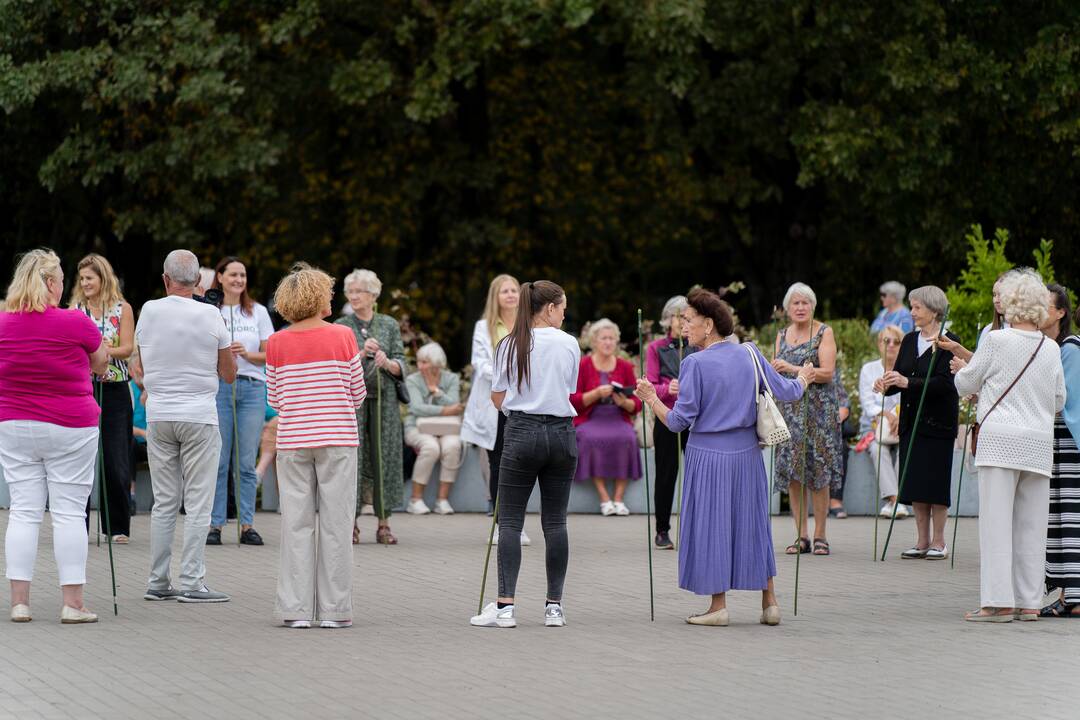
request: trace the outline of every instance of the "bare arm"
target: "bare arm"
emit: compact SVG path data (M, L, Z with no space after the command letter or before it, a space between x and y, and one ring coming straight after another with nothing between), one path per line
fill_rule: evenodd
M818 354L819 364L815 369L813 382L819 384L828 384L833 382L834 378L837 350L833 329L828 327L823 332Z
M134 315L130 304L124 302L122 306L119 332L118 336L119 342L117 346L107 348L107 352L110 357L120 360L126 360L132 355L135 346L134 337Z
M219 350L218 351L217 369L219 378L225 382L230 384L235 381L237 370L236 362L230 346Z
M491 399L493 404L497 410L501 411L505 396L506 391L500 391L496 392L491 392Z
M106 374L108 367L108 361L109 357L106 346L102 342L94 352L89 355L90 367L91 371L96 375L100 377Z

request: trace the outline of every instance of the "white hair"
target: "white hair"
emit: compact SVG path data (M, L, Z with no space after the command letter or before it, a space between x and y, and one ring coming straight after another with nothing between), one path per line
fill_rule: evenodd
M200 276L200 265L197 257L190 251L183 249L172 250L166 257L163 266L163 272L174 282L185 287L194 287Z
M677 295L670 298L665 304L662 310L660 322L660 326L665 332L670 329L672 318L680 313L688 307L687 298L683 295Z
M927 285L912 290L909 297L911 302L918 302L935 315L936 320L941 321L944 319L944 314L948 306L948 300L945 292L938 287L931 285Z
M211 268L203 266L199 268L199 275L198 286L205 290L212 288L216 275L215 271Z
M381 294L382 284L375 272L365 269L355 269L344 277L343 286L346 290L350 285L355 285L362 290L373 293L377 297Z
M901 283L897 281L888 281L880 285L879 292L888 296L894 297L897 301L901 302L905 299L906 293L906 287Z
M595 341L598 334L604 330L610 330L614 332L617 342L620 338L620 331L618 327L614 322L607 318L602 318L590 324L588 331L588 339L590 348Z
M447 357L442 347L436 342L430 342L420 347L416 354L417 361L423 361L428 362L437 367L444 369L447 367Z
M1049 292L1040 276L1031 268L1018 268L1008 272L1001 280L999 294L1005 320L1011 324L1030 322L1041 328L1048 316Z
M817 301L816 295L812 289L804 283L800 282L796 282L789 287L784 296L782 306L785 311L787 311L791 302L797 295L805 298L810 302L812 310L816 309Z

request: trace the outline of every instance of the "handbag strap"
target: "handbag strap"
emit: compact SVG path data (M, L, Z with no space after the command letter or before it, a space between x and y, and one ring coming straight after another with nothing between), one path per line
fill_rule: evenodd
M998 406L1015 386L1019 381L1034 361L1047 336L1043 335L1035 350L1021 371L1007 388L991 407L983 418L978 424L983 424L989 416Z
M759 378L759 373L761 384L765 387L765 392L769 397L773 397L773 393L769 384L763 368L761 365L761 361L752 343L747 343L746 347L752 358L755 368L755 397L760 393Z
M758 374L758 365L756 355L753 350L752 346L748 343L746 347L751 356L754 367L755 387L755 399L760 394L760 388Z

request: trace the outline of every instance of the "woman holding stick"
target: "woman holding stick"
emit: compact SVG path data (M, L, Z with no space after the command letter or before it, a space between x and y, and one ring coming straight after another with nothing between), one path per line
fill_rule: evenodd
M683 339L680 316L687 306L686 296L678 295L666 301L661 314L660 324L666 335L649 344L646 353L646 377L653 386L661 402L670 409L674 407L679 391L679 371L682 360L697 349ZM654 542L658 549L675 549L670 537L672 507L678 473L679 442L685 450L686 436L669 430L661 423L653 425L656 473L654 494L656 523L656 535Z
M685 457L681 527L682 541L679 545L679 587L712 599L705 613L686 618L693 625L727 626L726 593L730 590L756 590L762 592L761 624L776 625L781 621L773 581L776 571L768 506L768 482L756 431L755 373L761 372L778 401L793 402L799 399L816 376L814 367L801 367L795 380L782 377L753 345L742 346L722 342L733 330L733 313L716 293L699 288L690 292L680 321L690 343L702 349L681 363L679 396L673 408L668 409L646 377L639 380L636 393L670 432L690 430Z
M890 396L900 392L900 459L909 458L908 448L917 435L917 453L910 453L910 467L901 471L906 479L899 489L897 503L913 506L917 529L916 545L902 552L901 558L940 560L949 557L944 535L950 499L953 453L958 427L959 399L949 368L953 354L939 347L932 377L927 378L936 339L941 333L941 323L948 304L946 294L937 286L923 286L912 291L909 296L916 330L906 335L901 344L894 368L874 382L874 391ZM916 429L914 422L924 383L928 383L920 425ZM944 336L956 343L959 339L947 331Z
M880 511L881 517L891 517L895 511L897 518L907 517L909 513L903 505L896 507L898 472L898 439L899 417L896 411L900 403L900 396L895 394L886 397L874 390L876 381L894 368L904 333L898 325L888 325L878 333L877 343L881 359L866 362L860 370L859 389L861 409L860 431L864 436L870 432L873 438L868 445L869 457L874 461L881 453L886 456L877 471L879 475L879 494L885 502Z
M1048 317L1047 289L1034 270L1022 269L1008 272L999 285L1004 316L1010 327L988 334L969 364L958 358L951 363L957 390L965 395L979 394L977 414L980 429L974 460L979 469L980 609L966 614L965 621L997 623L1038 619L1044 588L1048 510L1050 498L1050 477L1053 471L1054 416L1064 408L1066 388L1059 349L1039 330Z
M496 346L491 398L494 405L507 416L498 492L499 533L498 556L499 597L496 603L490 603L469 622L478 627L515 627L515 589L521 561L520 538L526 507L534 485L539 483L541 498L541 521L546 547L547 591L545 607L545 626L558 628L565 625L562 597L568 559L566 514L578 453L572 419L576 414L569 398L577 386L580 351L576 338L560 330L566 309L566 297L561 287L547 280L522 283L517 315L511 333Z

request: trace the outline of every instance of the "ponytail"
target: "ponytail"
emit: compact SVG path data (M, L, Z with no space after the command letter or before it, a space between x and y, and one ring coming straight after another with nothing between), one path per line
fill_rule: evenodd
M496 350L497 358L500 351L505 351L505 370L508 378L513 378L516 369L516 384L519 393L523 383L531 383L531 372L530 355L532 347L532 333L534 325L534 317L548 304L561 302L565 295L561 287L551 281L542 280L534 282L525 282L520 286L518 310L513 327L508 335L501 340Z

